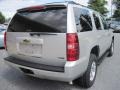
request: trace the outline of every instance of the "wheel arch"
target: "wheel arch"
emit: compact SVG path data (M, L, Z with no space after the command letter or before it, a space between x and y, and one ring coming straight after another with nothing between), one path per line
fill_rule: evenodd
M90 55L91 54L95 54L97 58L98 56L99 58L99 54L100 50L98 45L97 45L95 46L91 49Z

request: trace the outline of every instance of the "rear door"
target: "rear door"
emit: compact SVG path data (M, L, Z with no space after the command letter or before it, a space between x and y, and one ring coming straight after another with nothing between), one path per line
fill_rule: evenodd
M100 57L104 52L105 54L106 48L106 43L105 30L104 30L102 25L101 22L99 15L97 12L94 12L93 15L94 20L96 29L95 33L96 31L96 38L98 42L100 49Z
M64 6L47 6L40 8L41 7L28 8L19 10L12 20L9 26L7 34L7 47L9 55L11 55L15 57L18 57L22 59L27 60L34 62L50 65L58 66L62 66L65 64L66 60L66 41L67 23L67 8Z
M112 35L112 30L110 30L107 24L105 18L104 20L103 16L100 16L101 20L102 23L101 23L103 26L105 33L104 32L104 37L106 40L105 39L106 43L105 42L106 46L105 44L107 50L108 49L109 49L112 41L112 37L113 33Z

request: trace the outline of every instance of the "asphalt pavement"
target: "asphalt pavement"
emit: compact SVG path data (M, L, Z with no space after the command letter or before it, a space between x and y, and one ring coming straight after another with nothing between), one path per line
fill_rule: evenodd
M5 64L3 58L7 55L4 49L0 49L0 61L1 59L0 66L0 90L86 90L78 86L74 85L69 85L68 83L56 81L47 80L31 77L26 76L21 72L15 69L10 67ZM104 58L103 62L102 62L98 68L97 76L96 79L95 83L91 88L87 89L88 90L120 90L120 34L115 34L115 48L114 55L112 57L108 57Z

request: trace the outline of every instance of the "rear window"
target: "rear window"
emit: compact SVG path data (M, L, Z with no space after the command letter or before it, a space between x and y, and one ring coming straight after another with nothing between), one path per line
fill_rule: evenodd
M47 8L42 10L36 11L29 11L19 12L15 15L10 24L8 30L8 32L44 32L59 33L65 33L67 30L67 11L66 7L54 7L50 8Z

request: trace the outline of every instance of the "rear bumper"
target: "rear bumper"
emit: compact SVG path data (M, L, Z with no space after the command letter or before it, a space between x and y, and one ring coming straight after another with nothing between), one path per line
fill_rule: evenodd
M84 73L86 69L86 64L87 64L84 59L83 61L82 59L81 62L78 62L79 60L76 62L67 62L64 67L51 66L45 65L34 63L33 63L26 61L21 60L10 57L6 57L8 58L5 58L5 62L9 65L13 67L18 69L22 68L30 70L34 73L32 74L28 74L34 76L41 78L55 80L69 82L77 78Z

